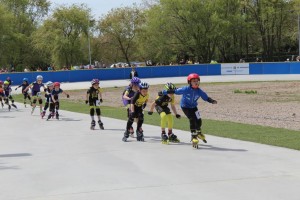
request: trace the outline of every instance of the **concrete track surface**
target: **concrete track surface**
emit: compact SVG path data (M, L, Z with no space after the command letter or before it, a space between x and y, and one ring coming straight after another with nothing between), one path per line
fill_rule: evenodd
M160 141L160 127L144 125L145 142L137 142L135 138L131 138L125 143L121 141L126 123L125 121L107 118L103 117L105 130L100 130L98 125L96 131L89 130L90 122L89 115L60 111L61 120L52 119L48 121L40 118L37 109L34 114L30 116L30 109L18 104L19 110L8 111L0 108L0 200L105 200L124 199L137 200L170 199L174 200L191 199L222 200L280 200L284 199L293 200L299 200L300 176L300 151L217 137L207 136L208 144L200 144L200 149L193 149L190 142L190 132L174 130L182 143L176 144L163 145Z

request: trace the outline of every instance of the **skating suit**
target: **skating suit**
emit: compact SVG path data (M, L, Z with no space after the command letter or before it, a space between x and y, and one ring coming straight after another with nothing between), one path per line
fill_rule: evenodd
M174 105L175 101L174 95L171 97L170 97L167 95L163 95L163 93L161 92L159 92L157 97L155 101L156 105L155 107L159 115L161 112L165 112L166 114L170 114L171 112L168 106L169 102L170 103Z

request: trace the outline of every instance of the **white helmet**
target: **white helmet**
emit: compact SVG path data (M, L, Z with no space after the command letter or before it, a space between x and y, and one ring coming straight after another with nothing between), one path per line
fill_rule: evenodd
M49 81L46 83L47 88L48 87L49 87L53 86L53 82Z
M149 84L145 82L141 82L139 85L139 88L142 89L148 89L149 88Z
M39 75L36 77L36 80L43 80L43 76Z

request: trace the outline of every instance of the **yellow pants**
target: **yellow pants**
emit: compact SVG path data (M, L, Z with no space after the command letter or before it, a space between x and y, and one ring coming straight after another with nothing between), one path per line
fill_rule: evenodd
M161 112L160 114L161 120L161 128L165 128L166 127L166 123L168 123L168 129L172 129L173 127L173 118L172 114L166 114L165 112Z

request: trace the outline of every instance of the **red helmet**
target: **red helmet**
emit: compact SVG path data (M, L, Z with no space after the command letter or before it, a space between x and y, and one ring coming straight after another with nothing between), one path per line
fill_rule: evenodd
M198 74L194 73L190 74L189 74L187 78L188 85L189 83L190 85L190 81L193 79L198 79L200 82L200 76Z
M60 83L58 82L54 82L53 86L56 87L60 87Z

